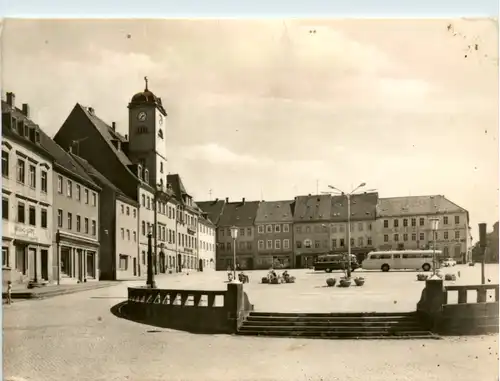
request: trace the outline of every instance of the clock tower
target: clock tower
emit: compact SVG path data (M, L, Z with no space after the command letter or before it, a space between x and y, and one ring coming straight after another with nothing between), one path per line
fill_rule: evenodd
M147 169L149 176L149 184L153 186L158 185L162 185L166 186L167 167L165 125L167 114L162 104L161 99L155 96L148 88L148 80L145 76L145 90L134 95L131 100L128 106L129 112L129 138L128 155L134 164L141 164L142 169Z

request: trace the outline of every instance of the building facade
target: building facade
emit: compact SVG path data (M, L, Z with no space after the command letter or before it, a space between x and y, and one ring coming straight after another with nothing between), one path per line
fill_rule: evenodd
M311 267L316 257L321 254L329 252L331 239L330 234L331 196L329 195L310 195L306 196L298 196L295 198L294 223L294 241L295 267Z
M381 198L377 207L377 218L375 226L376 247L381 250L412 249L433 248L434 241L431 220L438 219L439 223L435 241L437 249L443 251L443 257L451 257L459 263L464 263L470 260L470 239L469 216L466 210L450 201L442 195L422 196Z
M29 108L28 104L22 104L22 111L15 106L15 95L7 92L7 102L2 101L2 269L4 282L10 280L15 283L37 282L44 281L50 282L54 281L53 262L53 232L52 228L53 210L53 158L40 144L40 129L34 122L29 119Z
M262 201L259 205L255 221L255 226L257 233L255 236L254 244L257 249L257 253L255 257L255 268L289 268L293 266L293 213L294 201Z
M378 200L378 193L363 193L350 196L350 235L351 253L357 255L359 262L365 258L366 254L374 249L373 229L376 219L376 211ZM348 249L347 244L347 227L348 219L347 196L343 195L333 196L331 200L332 204L330 222L330 232L331 252L345 253Z
M204 271L215 270L216 258L216 254L215 225L209 220L207 215L205 214L200 216L198 220L198 253L199 263L198 268Z
M224 270L234 265L234 250L236 250L236 265L243 269L255 269L254 259L256 254L254 242L255 242L255 227L254 225L259 205L259 201L253 201L247 202L244 198L238 202L230 202L227 198L224 206L223 211L219 219L219 224L217 230L217 269ZM231 227L238 227L238 233L235 243L231 235Z

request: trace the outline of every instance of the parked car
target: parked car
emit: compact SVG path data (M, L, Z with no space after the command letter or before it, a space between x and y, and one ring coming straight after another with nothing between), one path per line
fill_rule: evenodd
M451 267L456 265L458 263L452 258L447 258L442 262L442 266L445 267Z

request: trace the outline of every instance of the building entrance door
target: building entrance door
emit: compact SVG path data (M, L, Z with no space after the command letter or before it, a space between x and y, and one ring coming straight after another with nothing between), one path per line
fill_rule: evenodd
M135 258L133 258L133 275L136 276L137 276L137 259Z
M48 271L48 250L44 249L42 250L41 251L41 278L44 280L49 280Z

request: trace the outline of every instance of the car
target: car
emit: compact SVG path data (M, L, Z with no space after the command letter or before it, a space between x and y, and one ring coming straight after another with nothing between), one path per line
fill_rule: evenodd
M451 267L456 265L458 263L452 258L446 258L442 263L443 267Z

